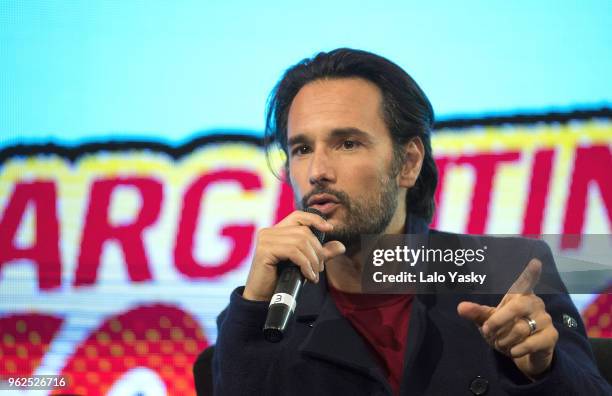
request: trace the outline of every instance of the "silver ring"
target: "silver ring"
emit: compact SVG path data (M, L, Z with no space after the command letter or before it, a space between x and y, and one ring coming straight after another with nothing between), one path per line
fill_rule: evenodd
M530 331L529 336L533 335L536 331L537 330L537 326L536 321L528 317L522 317L521 319L525 320L528 325L530 329Z

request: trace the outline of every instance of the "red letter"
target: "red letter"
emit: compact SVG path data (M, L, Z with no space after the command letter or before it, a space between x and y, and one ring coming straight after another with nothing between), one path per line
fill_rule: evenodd
M98 180L93 183L83 233L83 238L81 243L75 282L76 286L92 284L96 281L103 244L108 240L115 240L121 244L130 279L136 282L150 280L151 276L142 238L143 230L155 222L159 214L162 197L162 187L159 182L148 178L119 178L107 180ZM120 185L137 187L142 201L142 206L136 218L131 224L111 225L108 216L111 195L114 189Z
M612 285L608 285L607 289L602 290L588 306L583 310L582 314L585 326L587 330L587 335L590 337L612 338L612 321L605 319L605 316L612 312Z
M473 193L469 220L466 229L467 234L480 234L484 233L488 216L489 204L493 180L499 164L503 162L517 161L520 156L520 152L506 152L502 153L481 154L470 156L463 156L458 158L456 162L459 164L467 163L473 166L476 172L476 180Z
M539 150L536 154L535 153L527 204L524 214L522 235L539 235L542 230L543 217L545 211L551 177L552 164L555 153L553 149Z
M185 193L183 205L174 251L175 266L181 272L191 278L214 277L219 276L239 266L249 253L255 228L254 224L226 226L221 231L222 236L231 238L233 245L230 255L225 262L220 264L198 263L193 255L194 236L198 219L202 197L211 185L221 182L238 182L244 190L250 191L261 188L261 181L258 175L250 171L236 170L221 170L210 173L206 173L194 182ZM229 210L239 210L239 208L229 208Z
M576 150L576 154L572 179L565 216L563 230L563 234L569 234L562 239L561 248L576 248L580 243L579 238L573 237L571 234L577 235L582 233L586 209L586 204L589 184L593 182L598 185L601 195L603 201L608 214L608 220L612 225L612 158L609 146L603 145L601 146L581 147Z
M102 325L88 336L76 350L63 369L61 374L70 378L69 387L62 389L62 394L97 395L105 395L121 376L133 369L140 367L145 367L155 372L166 387L168 395L182 395L195 394L192 367L199 353L209 345L197 321L188 313L178 308L167 305L156 304L134 308L119 315L107 318Z
M295 210L294 201L294 194L291 186L289 182L284 174L280 183L280 191L276 209L275 214L275 218L273 224L278 223Z
M434 229L437 225L439 220L439 209L441 205L442 200L444 197L442 189L443 189L445 176L447 165L451 162L449 157L441 157L439 158L435 158L435 161L438 173L438 180L434 196L435 206L436 209L430 226Z
M16 184L13 194L5 209L3 217L0 221L0 270L7 261L19 259L28 259L33 261L37 266L39 289L52 289L61 285L61 266L59 248L59 226L56 209L56 191L55 184L50 181L36 181L38 182ZM31 246L24 248L16 247L14 239L29 202L33 203L35 210L35 243Z
M30 313L28 314L15 314L0 318L0 325L3 340L0 344L0 379L6 381L7 377L26 376L33 375L47 351L52 340L62 324L63 319L51 315Z

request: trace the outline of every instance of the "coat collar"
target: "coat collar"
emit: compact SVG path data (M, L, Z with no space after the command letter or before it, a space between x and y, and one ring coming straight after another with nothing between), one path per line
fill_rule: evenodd
M355 330L348 320L342 316L328 290L327 280L323 272L318 284L307 283L302 290L302 295L296 310L296 321L312 323L312 329L299 347L300 352L311 356L329 361L363 373L384 384L390 390L384 374L372 353L371 348ZM426 311L424 303L418 298L414 298L411 313L406 350L404 372L410 371L416 361L416 357L424 335L426 323L425 319ZM406 233L429 233L426 220L410 215L406 228Z

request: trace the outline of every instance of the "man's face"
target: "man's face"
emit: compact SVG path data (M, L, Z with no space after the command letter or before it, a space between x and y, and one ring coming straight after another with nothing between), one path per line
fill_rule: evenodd
M379 234L387 231L391 223L402 228L406 214L402 205L406 191L399 188L396 174L392 174L393 162L393 145L390 134L382 116L382 96L380 90L373 84L357 77L314 81L304 86L295 97L289 110L287 130L288 135L289 169L290 180L295 193L296 204L299 208L312 207L321 211L334 226L334 231L328 235L327 240L339 240L348 245L358 242L361 234Z

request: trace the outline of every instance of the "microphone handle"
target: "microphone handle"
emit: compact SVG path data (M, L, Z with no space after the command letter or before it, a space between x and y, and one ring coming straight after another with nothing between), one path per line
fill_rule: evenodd
M290 262L281 262L279 270L280 276L268 309L268 313L263 331L265 339L275 343L281 341L286 330L289 320L292 316L296 306L296 301L304 282L304 278L299 267Z
M299 267L289 261L278 262L277 267L279 278L268 309L268 313L263 331L264 337L268 341L276 343L282 340L289 322L294 312L299 293L305 281ZM325 234L313 227L309 227L319 242L323 243L325 238ZM304 211L316 214L324 218L326 217L316 209L308 208Z

